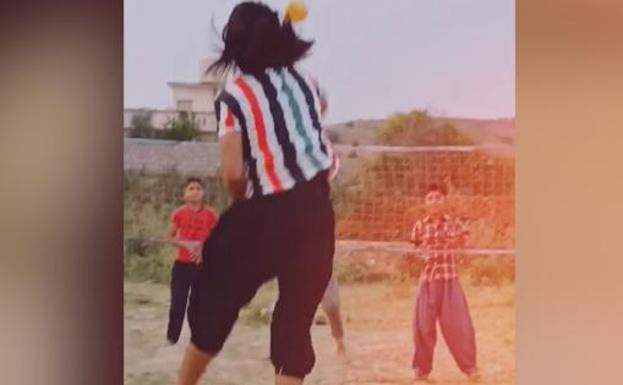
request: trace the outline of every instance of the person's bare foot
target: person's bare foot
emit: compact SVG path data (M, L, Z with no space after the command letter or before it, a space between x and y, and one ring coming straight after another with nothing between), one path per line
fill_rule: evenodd
M336 352L338 360L342 363L347 364L349 363L349 360L347 356L346 351L345 344L343 339L336 339Z
M472 371L466 374L469 381L469 382L473 383L477 383L481 381L481 376L477 369Z
M346 350L344 340L342 339L336 339L336 346L337 354L340 355L344 355L346 354Z
M429 382L429 378L428 374L423 374L418 371L420 370L415 369L414 373L415 373L414 381L417 383L418 382Z

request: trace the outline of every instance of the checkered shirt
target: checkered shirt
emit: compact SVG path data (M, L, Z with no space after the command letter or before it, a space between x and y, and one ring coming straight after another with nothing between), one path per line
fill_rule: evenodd
M425 264L422 273L422 278L429 282L436 280L450 280L458 277L457 266L457 258L453 251L460 246L468 234L468 230L466 224L458 218L454 218L448 215L445 215L438 219L427 217L418 221L414 224L411 235L411 241L415 244L417 249L424 251Z

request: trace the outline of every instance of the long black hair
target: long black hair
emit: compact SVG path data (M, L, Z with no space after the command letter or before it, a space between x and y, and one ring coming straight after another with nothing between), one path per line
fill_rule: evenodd
M221 38L224 45L219 58L208 68L206 72L222 73L235 66L245 73L260 73L269 68L277 68L290 66L307 55L314 42L298 38L290 21L281 22L279 14L260 2L245 1L235 7L222 31Z

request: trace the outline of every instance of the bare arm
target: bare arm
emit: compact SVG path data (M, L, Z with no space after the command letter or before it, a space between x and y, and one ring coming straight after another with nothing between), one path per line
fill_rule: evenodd
M202 242L198 241L186 241L178 239L177 234L180 227L172 220L165 234L164 240L168 243L176 247L185 249L190 252L191 258L195 263L201 261L200 254Z
M177 233L179 229L179 227L175 222L171 221L167 230L164 237L167 242L177 247L184 247L177 238Z
M242 135L238 132L231 132L222 136L219 140L219 152L221 168L221 176L224 184L230 196L235 200L239 199L243 197L246 189L246 179L244 173L242 146Z

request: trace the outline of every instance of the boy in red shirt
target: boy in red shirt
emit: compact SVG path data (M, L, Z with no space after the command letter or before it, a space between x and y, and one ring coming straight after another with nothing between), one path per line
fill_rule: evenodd
M476 345L474 328L462 287L458 279L456 255L454 250L463 247L468 232L467 227L460 219L447 214L446 193L440 186L432 185L425 198L426 216L416 222L412 230L411 240L419 250L423 250L425 262L424 268L420 276L413 328L414 332L415 352L413 359L416 380L426 380L432 368L433 354L436 342L436 325L438 320L443 336L451 353L462 372L466 374L471 381L478 381L480 378L476 364Z
M175 210L172 215L170 224L166 235L169 242L178 248L176 258L172 268L171 281L171 302L169 314L169 321L167 331L167 339L172 345L178 341L184 321L190 287L199 269L202 243L209 235L217 220L217 215L214 210L204 205L204 186L200 178L194 177L189 177L184 184L183 195L184 204Z

